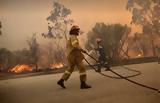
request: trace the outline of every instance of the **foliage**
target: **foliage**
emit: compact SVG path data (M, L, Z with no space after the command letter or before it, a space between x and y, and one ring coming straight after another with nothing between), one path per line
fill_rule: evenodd
M160 11L160 0L128 0L128 2L126 6L126 9L130 11L131 13L132 11L132 19L131 23L133 23L137 25L141 25L143 28L143 32L144 34L153 35L159 35L160 37L160 15L159 17Z
M0 51L0 68L1 68L6 71L16 65L21 64L28 64L28 65L32 64L36 65L37 68L37 64L39 57L39 44L37 43L36 36L34 33L33 35L28 41L27 39L28 46L29 44L29 49L24 49L15 51L11 51L5 48L1 48Z
M95 25L90 32L89 31L87 35L88 37L88 41L86 45L86 48L89 50L93 49L93 46L96 45L96 40L97 38L101 38L102 39L102 43L105 49L106 49L106 54L109 56L113 56L111 57L116 58L120 57L120 52L121 54L122 47L124 44L125 39L128 34L130 33L130 29L127 25L115 24L107 24L107 25L103 23L96 23Z
M27 42L29 46L29 50L30 54L31 62L37 66L38 59L39 55L39 45L36 39L36 35L35 32L29 40L27 40Z
M30 55L30 51L27 49L21 49L23 50L18 50L13 52L14 56L14 63L15 65L20 64L31 64Z
M66 41L67 39L67 34L66 36L67 29L67 25L71 25L73 23L73 19L70 18L71 12L71 10L67 8L62 4L58 2L55 2L54 0L53 4L53 8L50 12L50 14L47 18L48 23L49 21L48 25L49 23L48 30L49 30L48 35L46 35L47 37L52 38L52 37L60 39L64 37L65 37Z
M67 40L67 35L68 31L67 30L69 25L72 25L73 21L73 18L72 20L70 16L71 14L71 10L66 7L62 4L58 2L54 1L53 3L53 7L51 11L50 10L50 14L47 18L48 24L48 32L47 34L43 33L42 36L46 38L53 38L54 45L56 46L56 50L54 51L58 54L56 54L54 59L58 61L56 62L64 61L66 59L65 54L65 49L63 47L66 45L61 45L62 43L64 44Z
M13 59L13 55L14 57L13 53L5 48L1 48L0 51L0 68L4 69L8 68L12 65L14 60Z
M126 9L130 11L131 13L132 11L132 19L131 24L139 25L142 26L142 30L143 30L142 34L143 34L142 36L144 41L142 42L146 42L148 40L144 39L147 37L145 36L149 36L146 38L150 41L150 45L149 43L148 47L151 46L152 48L152 52L154 56L155 54L155 46L157 43L158 42L154 42L154 40L160 38L160 14L159 16L160 12L160 0L128 0L126 7ZM147 51L143 49L142 48L144 48L145 47L141 46L141 49L142 49L144 53Z

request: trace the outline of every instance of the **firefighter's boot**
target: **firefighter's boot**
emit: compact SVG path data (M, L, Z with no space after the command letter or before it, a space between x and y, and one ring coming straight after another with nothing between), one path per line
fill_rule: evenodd
M109 71L110 69L110 67L108 65L105 70L105 71Z
M94 70L97 72L101 72L101 64L98 64L98 69Z
M62 79L60 79L57 83L58 85L65 89L66 88L64 84L64 80Z
M105 69L106 67L105 71L109 71L110 69L110 65L109 64L105 64Z
M80 87L82 89L87 89L91 88L91 86L87 84L83 81L82 80Z
M101 69L95 69L96 72L101 72Z

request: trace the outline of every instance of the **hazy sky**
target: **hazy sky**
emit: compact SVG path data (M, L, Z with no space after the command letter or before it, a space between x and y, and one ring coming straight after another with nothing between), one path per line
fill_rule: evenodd
M43 44L49 41L44 39L43 39L40 34L44 32L47 32L47 23L46 19L49 15L50 10L51 11L53 3L52 4L53 0L0 0L0 21L2 21L2 27L3 25L2 31L3 35L1 36L0 37L0 48L5 47L11 50L15 50L27 47L26 38L31 37L33 33L37 33L38 37L38 41ZM129 24L131 20L131 13L126 10L125 8L127 1L128 0L56 0L58 1L65 5L66 7L71 9L72 13L72 17L77 25L79 25L83 31L85 31L84 35L94 26L96 22L101 22L110 23L108 24L114 23ZM85 40L84 36L80 38ZM136 30L134 27L134 31Z

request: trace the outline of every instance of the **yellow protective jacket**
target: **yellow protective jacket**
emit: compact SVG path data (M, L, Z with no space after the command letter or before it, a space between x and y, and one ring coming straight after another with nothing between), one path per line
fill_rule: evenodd
M78 39L76 35L70 35L69 39L68 39L66 47L67 53L67 57L75 58L73 57L79 58L79 60L83 60L84 56L79 49L81 48L79 44L79 43Z

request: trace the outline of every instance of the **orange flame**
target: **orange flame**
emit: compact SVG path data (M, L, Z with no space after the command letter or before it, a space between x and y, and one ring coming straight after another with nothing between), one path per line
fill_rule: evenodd
M18 65L11 69L10 72L19 73L26 71L30 71L29 72L33 71L33 68L31 66L24 64L22 65Z
M136 56L140 57L143 55L139 54Z
M143 51L141 50L139 54L138 53L137 57L142 57L143 55Z
M50 67L54 69L58 69L63 67L64 65L61 63L57 63L55 64L51 64Z

